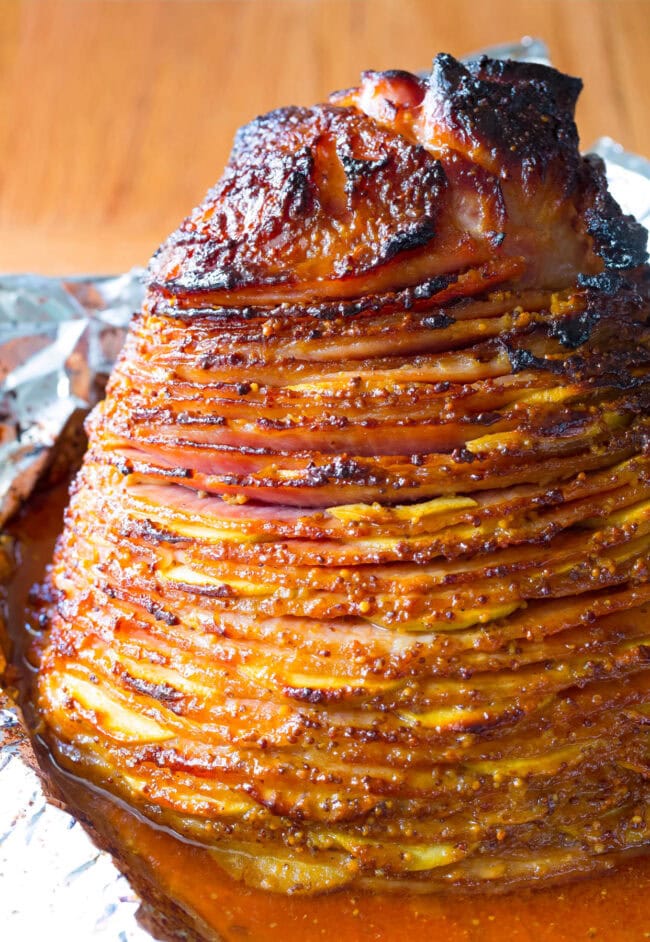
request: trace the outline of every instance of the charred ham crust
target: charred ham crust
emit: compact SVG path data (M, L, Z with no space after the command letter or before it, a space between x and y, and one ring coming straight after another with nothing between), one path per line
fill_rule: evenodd
M441 166L424 148L387 129L380 128L366 115L324 104L312 109L282 109L256 119L238 133L232 156L221 181L209 193L205 201L155 255L150 270L151 282L171 292L193 292L256 285L277 285L294 281L301 267L317 259L323 277L342 279L382 266L397 255L424 245L434 237L438 205L447 183Z
M648 259L647 247L648 231L630 215L624 215L619 205L608 190L604 163L598 155L590 154L584 158L584 169L593 182L595 193L592 205L585 210L585 219L587 230L592 237L597 252L603 260L607 269L633 269L646 263Z
M446 297L480 295L496 284L534 283L540 276L551 285L563 270L592 279L606 269L632 269L645 262L645 231L608 195L601 162L580 156L573 110L582 82L543 65L483 59L464 65L445 53L438 55L428 82L400 71L364 72L361 86L333 96L333 103L306 108L283 108L258 117L238 132L228 166L218 184L155 254L149 269L150 305L163 313L190 312L228 319L235 315L253 317L268 308L281 317L294 317L310 306L325 318L397 305L414 306L446 291ZM572 344L587 334L584 323L575 328ZM481 273L488 262L492 269L484 285Z
M439 54L434 60L427 96L431 107L463 151L476 148L485 156L486 162L503 176L516 172L527 180L535 173L543 176L554 161L560 160L567 194L573 189L579 162L578 134L574 119L575 104L582 87L581 81L544 65L482 58L465 65L447 54Z

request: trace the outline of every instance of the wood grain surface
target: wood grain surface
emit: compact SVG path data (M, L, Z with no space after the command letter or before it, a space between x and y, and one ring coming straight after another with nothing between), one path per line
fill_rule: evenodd
M650 0L0 0L0 270L57 273L118 271L142 263L219 176L237 127L257 114L282 104L322 101L330 90L355 83L362 68L426 68L438 50L460 54L529 34L546 39L556 66L581 76L586 82L577 117L584 145L607 133L630 149L650 157L650 126L647 119L650 82Z

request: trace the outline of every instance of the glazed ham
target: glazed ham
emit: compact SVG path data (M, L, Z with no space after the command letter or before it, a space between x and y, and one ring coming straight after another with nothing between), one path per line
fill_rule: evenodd
M503 888L597 871L650 848L650 515L648 274L644 230L609 196L600 160L580 156L573 112L581 82L543 66L482 59L467 66L440 54L427 81L403 72L364 73L361 84L314 108L286 108L257 119L240 131L223 178L153 257L147 292L103 401L88 420L89 450L76 482L43 604L48 625L39 647L38 701L43 736L60 764L187 839L209 847L226 870L250 884L281 892L314 893L347 885L378 889Z

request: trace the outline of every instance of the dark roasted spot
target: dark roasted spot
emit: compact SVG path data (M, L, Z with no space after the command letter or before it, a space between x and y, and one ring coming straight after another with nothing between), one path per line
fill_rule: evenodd
M418 285L411 289L413 297L418 300L423 299L427 299L437 294L453 283L458 280L458 273L438 276Z
M455 319L445 312L441 311L435 314L427 315L422 321L422 326L426 328L435 330L445 328L456 322Z
M579 314L554 321L549 325L549 334L560 342L565 348L576 349L588 341L596 324L600 320L600 315L591 309Z
M457 463L473 463L476 459L476 455L463 446L453 450L451 454L452 460Z
M594 275L578 274L578 286L592 289L607 297L612 297L622 288L625 283L624 277L618 272L605 269L603 272Z
M401 253L421 247L433 239L435 235L435 227L432 220L424 220L413 224L389 238L382 246L382 257L387 261Z

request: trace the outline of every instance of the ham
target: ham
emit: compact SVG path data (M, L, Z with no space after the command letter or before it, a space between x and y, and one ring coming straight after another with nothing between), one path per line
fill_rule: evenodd
M467 66L440 54L427 81L399 71L363 73L361 83L312 108L286 108L258 118L240 131L223 177L153 257L146 293L102 402L88 419L89 449L75 484L44 597L37 702L42 734L59 764L191 842L208 846L231 876L278 893L317 893L348 887L386 891L503 890L603 870L650 849L650 456L650 281L643 229L611 199L599 160L580 156L573 112L581 82L544 66L482 59Z

